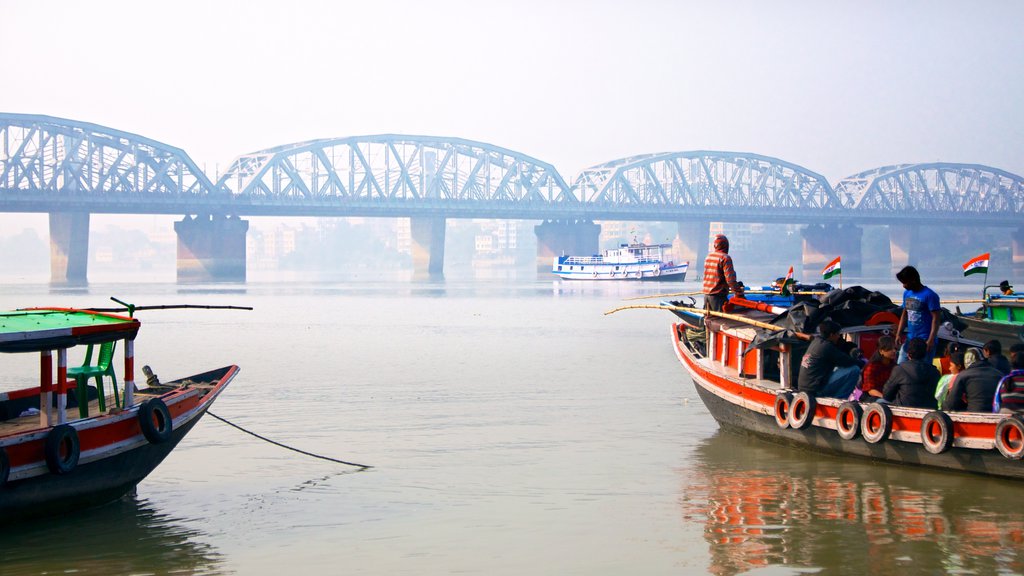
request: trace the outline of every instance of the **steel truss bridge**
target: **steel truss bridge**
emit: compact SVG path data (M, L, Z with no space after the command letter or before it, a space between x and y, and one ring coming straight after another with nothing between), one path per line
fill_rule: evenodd
M70 212L144 214L216 214L236 216L365 216L562 220L713 221L805 223L911 224L916 223L1017 227L1024 223L1024 178L1002 170L977 164L933 163L884 166L848 177L833 186L822 175L780 159L748 153L700 151L647 154L612 161L585 169L570 185L552 165L526 155L489 144L451 137L384 135L323 139L284 145L239 156L215 183L182 150L141 136L85 122L38 115L0 114L0 212Z

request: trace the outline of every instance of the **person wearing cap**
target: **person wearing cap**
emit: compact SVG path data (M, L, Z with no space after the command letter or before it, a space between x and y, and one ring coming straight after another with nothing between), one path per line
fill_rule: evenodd
M743 297L744 293L743 285L738 282L732 259L729 253L729 242L726 236L718 233L713 240L713 251L705 258L702 291L704 295L705 310L721 311L727 299L730 288L736 296Z
M953 382L943 402L943 410L952 411L991 412L997 387L1004 374L985 361L982 351L976 348L969 348L964 355L964 363L965 369L959 373Z
M1005 296L1014 295L1013 287L1006 279L1000 282L999 286L1001 294Z

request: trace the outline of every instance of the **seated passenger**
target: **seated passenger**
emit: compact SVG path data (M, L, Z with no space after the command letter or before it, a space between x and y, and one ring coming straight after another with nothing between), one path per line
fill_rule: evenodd
M933 394L941 375L936 367L927 360L928 348L926 341L920 338L912 338L905 343L904 348L908 357L907 361L895 367L883 388L883 401L899 406L925 408L931 408L935 406L935 400Z
M964 370L958 374L944 400L942 408L947 411L991 412L997 385L1004 375L983 359L981 351L972 348L965 351Z
M985 343L982 350L985 358L988 363L1000 371L1004 375L1008 374L1011 370L1010 361L1003 355L1000 340L992 339Z
M950 373L942 375L936 387L935 394L937 408L941 409L950 388L960 372L964 370L964 352L958 351L954 351L949 356L949 363Z
M1011 372L1000 381L994 396L993 411L1007 413L1024 412L1024 343L1017 343L1010 347L1010 357L1012 368Z
M881 336L877 342L877 348L862 373L862 380L860 388L863 394L870 398L861 398L862 402L882 397L882 390L896 364L896 360L898 352L895 345L895 339L891 336Z
M798 389L813 397L829 397L846 398L853 391L859 377L860 362L844 351L838 345L841 339L840 327L835 321L825 320L818 325L818 333L813 339L801 360L798 378Z

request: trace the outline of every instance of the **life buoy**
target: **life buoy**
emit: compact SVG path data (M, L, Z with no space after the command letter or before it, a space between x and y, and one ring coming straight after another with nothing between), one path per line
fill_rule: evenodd
M837 410L836 421L836 425L837 431L840 437L845 440L851 440L857 437L860 433L860 423L862 412L861 406L857 403L848 401L842 403Z
M10 471L10 463L5 449L0 446L0 490L5 485L9 477Z
M46 439L44 450L46 462L51 473L60 475L72 472L78 464L80 453L80 445L77 431L71 426L67 424L61 424L50 430Z
M170 439L173 429L173 421L166 405L160 398L153 398L142 403L138 412L138 417L141 430L148 441L154 444L161 444Z
M893 419L891 410L886 404L871 403L864 409L861 421L861 433L865 440L870 443L878 443L887 439L891 433L893 424Z
M599 273L595 270L592 274L592 276L593 278L597 278L598 274Z
M920 433L923 445L927 451L933 454L940 454L947 451L952 446L954 437L952 420L946 413L939 411L932 411L925 415L922 421Z
M1024 457L1024 420L1020 415L1014 414L1002 420L997 424L995 432L995 445L998 450L1004 457L1015 460L1018 460Z
M655 268L653 271L653 275L655 276L659 276L661 272L661 269L659 268Z
M793 396L788 415L788 421L791 428L802 430L807 428L812 424L814 415L816 408L816 400L805 392L799 392Z
M788 414L793 400L793 396L791 392L784 391L778 393L775 400L774 411L775 421L780 428L787 428L789 424Z

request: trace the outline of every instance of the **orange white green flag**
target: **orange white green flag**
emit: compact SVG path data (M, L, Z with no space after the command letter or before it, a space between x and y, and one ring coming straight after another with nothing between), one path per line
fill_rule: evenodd
M963 272L965 277L972 274L982 273L987 274L990 258L990 253L984 253L969 260L963 264Z
M822 271L823 279L827 280L837 275L841 275L841 257L836 257L833 261L828 264Z

